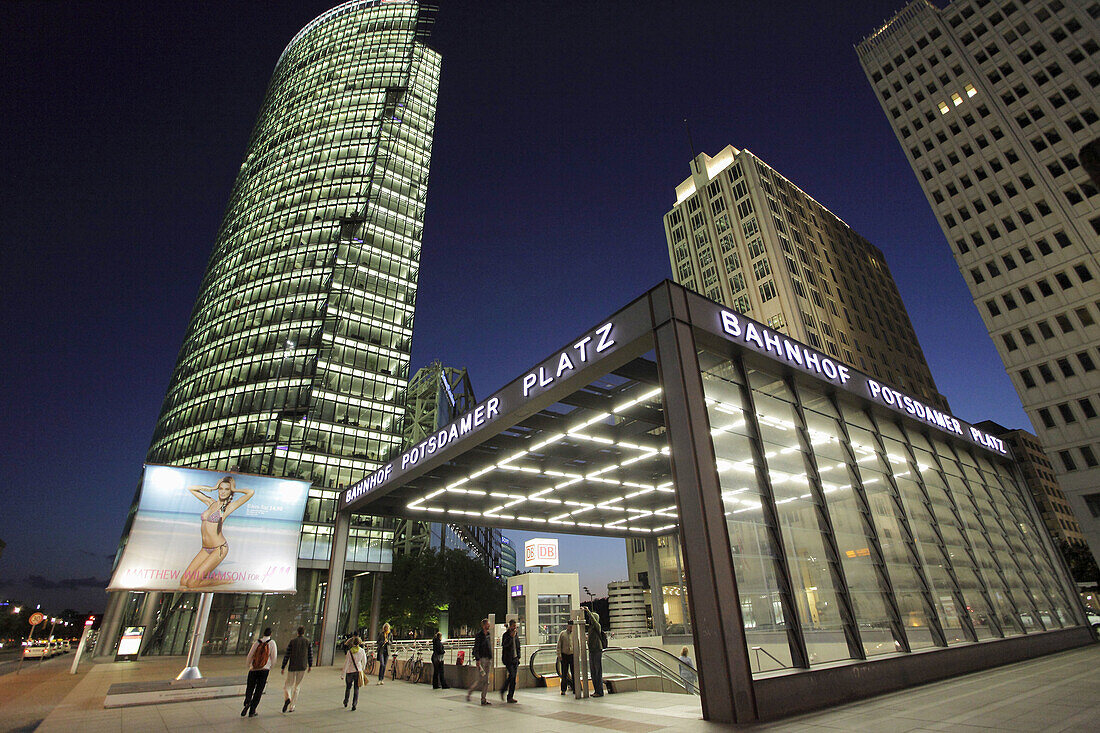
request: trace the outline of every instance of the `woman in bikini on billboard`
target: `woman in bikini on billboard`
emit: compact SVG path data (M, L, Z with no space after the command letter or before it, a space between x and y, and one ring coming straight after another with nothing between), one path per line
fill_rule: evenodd
M199 590L232 582L209 577L228 554L228 544L222 530L225 519L254 496L254 489L237 489L233 477L225 476L215 487L191 486L187 489L207 507L200 514L202 548L188 566L182 577L181 588L192 590Z

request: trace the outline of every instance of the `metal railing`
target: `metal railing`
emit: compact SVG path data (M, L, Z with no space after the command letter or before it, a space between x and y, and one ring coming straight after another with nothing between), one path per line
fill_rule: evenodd
M689 669L675 655L657 647L609 647L603 651L603 680L612 684L630 682L634 683L632 689L684 694L698 694L697 671L693 668ZM549 677L560 677L561 671L558 664L556 647L552 645L538 646L531 654L528 667L537 681Z

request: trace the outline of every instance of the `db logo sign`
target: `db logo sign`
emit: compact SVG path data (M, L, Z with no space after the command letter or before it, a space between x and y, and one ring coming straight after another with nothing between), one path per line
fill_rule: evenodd
M525 566L530 567L545 567L556 566L559 562L558 545L556 539L536 539L527 541L524 548Z

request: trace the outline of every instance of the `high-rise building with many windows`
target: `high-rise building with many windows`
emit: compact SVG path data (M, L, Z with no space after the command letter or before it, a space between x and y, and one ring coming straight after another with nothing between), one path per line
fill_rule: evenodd
M857 45L860 62L950 244L955 259L1027 413L1052 462L1059 482L1095 556L1100 559L1100 326L1100 182L1091 178L1081 153L1100 139L1100 3L1093 0L956 0L940 8L924 0L915 0Z
M712 158L702 153L691 162L691 176L676 187L676 203L663 219L674 281L859 368L942 409L947 402L938 392L883 253L827 209L748 150L728 146Z
M223 653L247 649L253 626L289 624L283 631L320 619L338 491L374 469L401 444L440 57L424 44L433 17L415 1L351 0L315 18L294 37L279 58L224 215L147 456L150 463L304 478L312 482L299 549L298 590L296 597L218 596L212 612L209 636ZM152 629L149 653L181 653L195 603L192 594L132 594L111 604L124 606L119 616L144 617ZM391 561L392 529L380 519L360 515L353 520L348 546L349 577L387 570ZM345 625L356 628L352 613Z
M663 219L674 281L850 364L943 410L948 405L936 386L883 253L816 200L748 150L728 146L713 157L701 153L691 163L691 176L676 187L676 203ZM666 537L649 542L627 540L629 579L643 583L655 630L679 634L690 628L680 548Z

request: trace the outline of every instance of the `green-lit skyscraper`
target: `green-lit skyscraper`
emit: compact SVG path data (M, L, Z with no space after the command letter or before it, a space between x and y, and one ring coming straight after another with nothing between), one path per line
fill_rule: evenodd
M440 55L423 45L433 18L416 2L356 0L339 5L310 22L291 41L278 60L209 261L147 457L153 463L304 478L312 482L299 553L298 594L279 600L256 595L218 596L212 612L208 639L226 639L223 652L245 649L255 624L292 626L319 619L338 490L370 472L401 443L421 243L440 64ZM148 653L182 653L194 602L193 594L164 594L156 599L135 592L112 603L116 624L142 621L152 629ZM392 534L380 521L360 516L352 528L348 552L352 574L389 569Z

